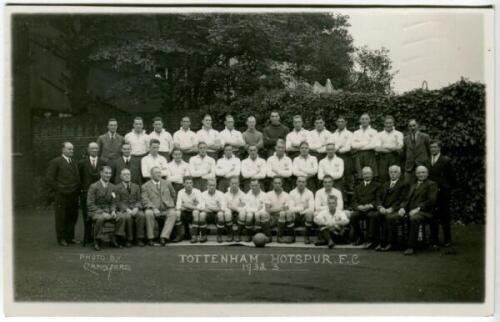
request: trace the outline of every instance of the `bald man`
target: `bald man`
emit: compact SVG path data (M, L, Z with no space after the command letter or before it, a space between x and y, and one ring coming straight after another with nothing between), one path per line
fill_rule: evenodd
M362 175L363 179L354 190L353 200L352 201L353 212L351 218L351 225L353 229L353 233L354 245L361 245L364 241L366 242L363 248L370 248L375 247L375 240L378 235L375 230L377 226L374 223L377 217L377 209L380 185L373 180L373 170L369 167L364 167L362 170ZM368 226L366 239L361 233L361 228L360 221L366 218Z
M92 142L88 144L87 155L82 159L78 163L80 178L82 185L82 189L80 197L80 201L84 226L84 243L90 243L92 238L91 229L91 223L88 219L87 197L89 186L100 179L100 171L103 166L107 165L107 162L99 156L100 152L98 143Z
M414 255L418 237L419 227L422 223L431 222L433 218L433 212L437 199L438 187L436 183L428 179L429 173L427 167L421 165L416 168L415 175L417 181L410 188L402 208L398 212L401 217L406 216L409 220L409 233L408 237L407 248L404 252L404 255ZM393 226L394 222L390 225Z

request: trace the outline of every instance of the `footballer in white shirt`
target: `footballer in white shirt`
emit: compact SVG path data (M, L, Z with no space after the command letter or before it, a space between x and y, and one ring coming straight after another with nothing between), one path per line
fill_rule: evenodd
M231 242L233 239L233 227L231 211L227 207L226 197L222 192L216 189L217 184L215 179L208 179L206 191L202 192L202 196L205 207L200 214L200 222L199 226L200 230L200 242L203 243L207 241L207 222L215 223L217 228L217 242L219 243L223 242L222 235L226 229L227 238L226 241Z
M299 176L296 181L296 188L291 191L289 195L290 203L290 207L289 211L294 217L294 224L296 225L305 226L305 231L304 240L305 244L311 244L310 237L314 214L314 197L313 192L306 187L306 178L303 176ZM290 233L294 242L295 240L295 231L294 226L290 225L286 227L290 230Z

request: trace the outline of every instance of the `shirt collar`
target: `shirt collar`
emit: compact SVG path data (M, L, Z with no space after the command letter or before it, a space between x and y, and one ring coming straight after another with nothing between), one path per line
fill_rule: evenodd
M98 156L96 156L94 157L89 155L90 160L96 160L97 162Z
M110 138L115 137L116 136L116 132L114 133L110 133L112 132L108 131L108 134Z
M108 181L107 184L104 180L100 179L100 181L103 186L104 187L108 187L106 186L110 183Z
M130 185L130 182L128 182L122 181L123 184L127 189L128 185Z
M439 159L440 155L440 153L437 154L433 156L432 156L435 161Z
M364 131L371 129L371 126L369 125L365 128L367 129L363 129L363 126L362 128L361 124L359 128Z
M66 156L63 154L62 155L62 156L69 164L70 158Z
M152 180L155 185L158 185L162 182L160 181L155 181L153 178Z

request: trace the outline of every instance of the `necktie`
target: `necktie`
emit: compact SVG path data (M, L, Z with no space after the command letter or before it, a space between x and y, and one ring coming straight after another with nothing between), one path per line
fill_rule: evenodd
M421 181L418 181L416 187L417 188L421 185Z
M412 134L412 142L414 146L416 142L416 134L414 134L416 133Z
M160 194L161 194L161 187L160 183L157 183L157 189Z
M130 183L127 183L127 190L130 195L131 192Z
M129 158L126 158L125 160L125 164L128 169L129 163Z
M115 142L114 141L114 134L112 134L111 137L111 143Z
M71 158L68 158L68 163L71 167L72 164L72 162Z
M96 167L96 164L95 159L91 159L92 166L95 170Z
M395 183L394 181L391 181L390 185L390 189L392 189L394 187Z

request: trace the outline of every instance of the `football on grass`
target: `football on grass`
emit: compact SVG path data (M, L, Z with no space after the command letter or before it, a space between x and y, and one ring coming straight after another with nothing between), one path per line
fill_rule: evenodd
M262 233L258 233L253 236L253 241L256 247L264 247L268 239L266 235Z

